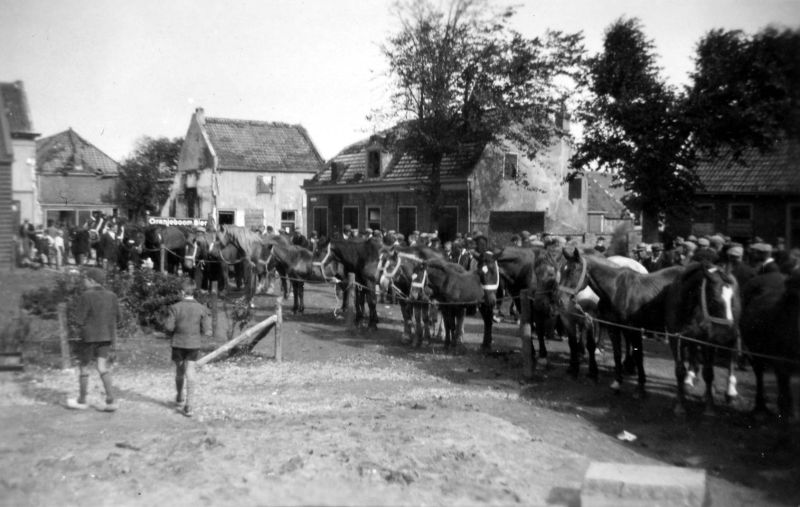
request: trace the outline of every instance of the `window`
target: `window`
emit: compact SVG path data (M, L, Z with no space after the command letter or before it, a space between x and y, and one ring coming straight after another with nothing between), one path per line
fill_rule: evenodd
M313 226L312 230L316 230L320 236L328 236L328 207L313 207Z
M410 206L398 206L398 232L402 233L407 238L413 231L417 229L417 211L416 207Z
M275 186L275 176L263 175L258 175L256 183L256 194L273 194Z
M219 220L219 225L235 225L235 211L219 211L218 214Z
M381 209L378 207L367 207L367 226L373 230L381 228Z
M569 181L568 194L568 198L571 200L578 200L582 198L582 189L583 183L581 178L575 178Z
M296 216L296 212L293 210L283 210L281 213L281 222L280 226L281 230L286 231L287 227L289 230L289 232L293 232L295 228L296 224L295 220Z
M375 178L380 177L381 165L381 155L380 151L367 151L367 177L371 178Z
M504 159L503 178L507 180L516 180L518 176L518 158L517 154L505 154Z

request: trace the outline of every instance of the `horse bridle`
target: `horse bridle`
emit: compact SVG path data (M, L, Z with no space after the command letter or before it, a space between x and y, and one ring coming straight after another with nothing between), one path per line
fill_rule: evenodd
M392 290L399 295L405 296L399 288L394 284L395 277L399 271L403 261L403 259L407 259L417 263L423 263L424 260L414 255L401 252L395 252L398 258L396 263L392 270L388 271L385 266L389 263L388 259L379 267L379 271L383 271L383 274L381 278L386 277L390 282ZM424 278L423 282L412 282L410 286L419 288L423 287L427 279L427 268L424 272ZM423 283L419 286L414 285L417 283Z
M319 269L321 275L326 282L336 279L336 277L328 277L325 272L325 266L332 255L331 249L331 245L332 244L328 243L325 255L321 261L312 261L312 266Z
M707 280L704 276L701 283L701 309L703 321L728 327L734 327L734 321L731 307L731 314L729 318L713 317L708 313L708 309L706 293ZM735 282L735 278L732 284L732 290L736 291ZM708 272L715 273L718 268L713 268Z
M574 288L559 283L558 290L574 297L576 294L582 290L586 278L587 272L587 263L585 257L580 257L581 263L581 273L578 282Z
M495 267L495 271L497 276L497 281L493 284L481 284L484 291L496 291L499 287L500 279L500 275L499 266L497 261L494 262ZM485 275L488 272L488 268L484 265L482 269Z

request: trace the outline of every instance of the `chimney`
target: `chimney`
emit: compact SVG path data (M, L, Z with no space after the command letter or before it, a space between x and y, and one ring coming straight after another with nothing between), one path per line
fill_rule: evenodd
M205 123L205 119L204 110L202 107L198 107L195 111L195 117L200 125L204 125Z
M332 183L336 183L339 177L339 164L336 162L332 161L330 165L331 167L331 181Z

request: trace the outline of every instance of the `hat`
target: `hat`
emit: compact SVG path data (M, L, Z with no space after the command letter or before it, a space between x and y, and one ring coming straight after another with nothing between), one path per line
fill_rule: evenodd
M705 237L700 237L697 241L698 246L701 247L705 248L710 247L710 243L709 239Z
M84 273L87 278L90 279L99 284L103 284L106 278L105 273L102 269L96 268L88 268Z
M721 246L725 244L725 239L720 235L715 234L709 238L710 243L713 245Z
M527 240L530 236L530 233L527 231L522 231L520 235L523 240Z
M727 256L730 257L734 257L741 258L743 255L743 247L740 245L735 245L728 248L727 252Z
M770 244L764 243L758 242L760 243L754 243L751 247L752 250L764 253L771 254L772 252L772 247Z
M637 251L646 251L647 249L647 245L644 243L639 243L636 248Z
M696 243L697 241L697 237L694 235L690 235L689 237L688 235L687 241L691 241Z
M366 234L370 234L370 236L373 232L373 229L372 229L368 227L364 229L364 233Z
M345 224L347 225L344 225L343 230L345 232L349 232L353 229L352 228L349 224Z
M658 243L654 243L651 245L651 249L654 251L659 251L663 250L663 245L664 244L656 242Z
M531 242L531 246L536 247L545 247L544 242L538 239L536 239Z
M683 246L690 250L695 250L697 247L697 243L693 242L695 241L688 240L683 243Z

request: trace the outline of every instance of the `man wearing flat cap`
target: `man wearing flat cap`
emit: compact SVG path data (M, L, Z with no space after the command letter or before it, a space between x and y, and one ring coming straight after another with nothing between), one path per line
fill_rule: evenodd
M780 272L779 266L774 260L772 256L772 247L769 243L758 242L751 245L751 259L757 275L763 274Z
M738 243L731 243L725 251L726 262L724 267L726 272L735 277L740 288L744 286L756 274L754 269L743 261L744 247Z

